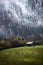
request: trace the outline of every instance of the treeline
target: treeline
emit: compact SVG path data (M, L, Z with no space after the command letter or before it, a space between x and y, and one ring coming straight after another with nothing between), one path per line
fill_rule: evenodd
M18 37L13 38L15 37L8 39L4 38L3 41L1 38L0 41L0 50L5 49L12 48L25 46L27 42L29 42L33 40L30 40L25 40ZM36 40L34 41L32 42L34 42L34 45L43 45L43 41L41 40Z
M25 45L27 41L17 37L16 38L6 39L6 38L2 40L0 40L0 51L2 49L13 48L18 47L25 46Z

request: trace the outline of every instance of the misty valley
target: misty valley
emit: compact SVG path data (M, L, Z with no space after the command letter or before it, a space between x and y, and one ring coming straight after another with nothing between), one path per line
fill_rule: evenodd
M43 0L0 0L0 65L43 65Z

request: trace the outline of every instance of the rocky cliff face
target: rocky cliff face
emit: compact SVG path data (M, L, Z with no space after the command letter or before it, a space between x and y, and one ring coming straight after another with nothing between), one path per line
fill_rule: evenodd
M32 36L33 38L34 34L40 34L43 38L43 0L0 0L0 37L4 37L8 38L14 36L20 36L24 38L27 38L28 36Z

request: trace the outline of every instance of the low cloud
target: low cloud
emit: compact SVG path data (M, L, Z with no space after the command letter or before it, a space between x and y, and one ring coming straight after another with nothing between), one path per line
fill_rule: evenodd
M31 2L31 4L29 5L28 0L0 0L0 4L4 6L4 8L8 12L9 11L11 12L11 14L8 14L12 18L13 15L13 19L16 19L20 22L22 21L22 19L25 19L29 21L29 19L28 19L29 17L31 17L30 20L31 20L32 16L33 18L35 17L37 21L37 25L36 26L38 25L41 25L41 23L43 20L41 20L42 19L41 16L43 13L41 13L42 12L42 6L41 5L42 0L41 1L39 0L37 1L37 4L36 1L33 0L33 2L31 0L29 0L29 2ZM31 5L32 3L34 4L35 3L35 7L34 10L32 10ZM32 19L31 23L34 23ZM41 10L39 11L39 10ZM36 22L35 20L34 20ZM27 21L26 22L27 23ZM33 3L34 2L34 3ZM34 6L33 6L34 7ZM28 17L28 18L27 18ZM25 24L25 23L24 23Z

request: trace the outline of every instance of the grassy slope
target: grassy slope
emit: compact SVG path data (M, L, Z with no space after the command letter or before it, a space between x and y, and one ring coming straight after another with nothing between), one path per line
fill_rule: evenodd
M37 65L35 64L39 65L43 65L43 46L36 46L34 47L26 47L14 48L1 51L0 52L0 65Z

